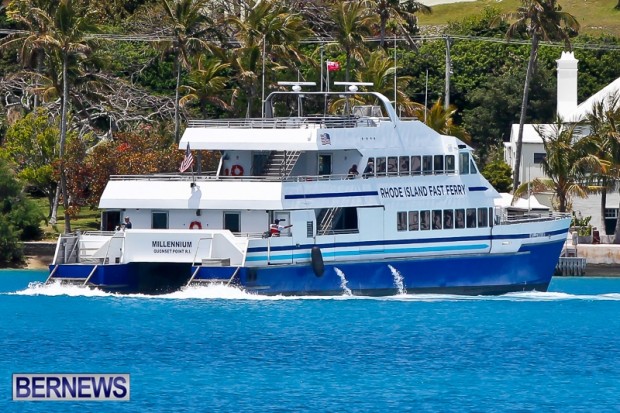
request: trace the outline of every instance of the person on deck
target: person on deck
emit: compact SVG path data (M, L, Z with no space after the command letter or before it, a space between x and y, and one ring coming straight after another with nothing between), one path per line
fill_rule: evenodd
M374 163L372 159L370 159L367 164L363 172L363 178L367 178L374 175Z
M132 228L132 224L129 216L125 216L123 226L124 229L130 229Z
M284 229L292 227L294 225L290 225L284 226L280 225L280 222L284 221L284 219L276 219L273 224L270 225L270 236L273 237L279 237Z
M347 178L350 179L355 179L359 174L356 163L355 165L354 163L349 170Z

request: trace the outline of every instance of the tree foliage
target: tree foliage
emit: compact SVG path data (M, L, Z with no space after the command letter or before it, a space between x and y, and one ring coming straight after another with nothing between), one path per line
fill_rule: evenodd
M23 252L19 241L40 239L42 233L39 226L40 222L43 218L32 201L28 199L23 190L23 186L6 160L0 158L0 267L20 265L23 260Z

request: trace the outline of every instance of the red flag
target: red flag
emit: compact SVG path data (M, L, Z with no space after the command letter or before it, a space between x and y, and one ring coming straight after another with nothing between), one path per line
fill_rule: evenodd
M340 70L340 66L339 62L335 61L327 61L327 70L330 71L336 71Z
M193 156L190 150L189 142L188 142L186 151L185 156L183 160L179 169L179 170L182 174L184 172L191 167L192 167L194 161Z

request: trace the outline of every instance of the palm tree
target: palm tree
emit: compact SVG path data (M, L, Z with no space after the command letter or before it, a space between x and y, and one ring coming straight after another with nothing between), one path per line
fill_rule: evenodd
M42 20L49 29L42 40L51 49L52 53L57 52L60 58L62 70L62 85L60 139L59 149L60 169L60 183L64 206L65 228L66 233L71 232L69 204L65 166L65 145L67 136L69 95L69 81L68 70L71 59L81 60L90 50L90 46L84 37L87 33L95 31L94 16L91 10L83 7L74 0L60 0L59 4L51 14L41 9L36 8L31 11L37 14L37 18Z
M377 23L377 16L373 14L363 1L345 1L339 0L334 3L332 10L332 14L335 26L335 37L337 44L332 46L344 51L346 58L346 64L345 80L348 82L350 78L351 62L352 57L359 61L363 60L362 50L364 49L364 36L368 36L372 34L372 26Z
M462 127L454 124L453 117L457 111L456 105L450 105L446 110L440 97L433 105L430 110L423 106L422 106L414 111L414 115L421 121L434 130L442 134L454 136L471 145L471 137L467 131Z
M15 43L21 44L19 56L22 63L25 67L30 66L34 62L34 66L37 72L35 84L34 101L33 105L35 110L39 104L38 82L41 75L42 76L45 54L45 50L48 45L47 36L51 20L44 17L50 15L53 11L53 4L47 0L16 0L9 3L7 9L7 15L10 20L23 24L27 30L12 33L5 37L0 43L0 48L9 47Z
M191 72L188 81L188 85L182 87L187 93L179 102L181 107L192 101L197 100L201 114L205 119L207 115L207 105L210 103L227 110L233 109L221 96L226 87L228 81L228 77L222 75L222 72L231 65L225 64L219 60L213 59L208 60L206 64L203 64L203 58L199 59L197 69Z
M603 220L602 227L604 231L605 226L604 222L606 201L606 190L616 188L620 177L620 92L615 92L600 100L594 103L592 109L586 116L586 120L590 128L590 134L584 140L591 142L594 148L596 155L607 162L608 167L594 172L595 176L600 180L601 192L601 216ZM620 219L618 219L616 226L614 243L620 243Z
M175 71L176 77L174 121L175 127L175 140L179 141L180 137L179 100L181 77L182 69L191 67L191 58L196 52L209 49L209 45L205 40L200 38L209 30L208 24L212 22L206 14L206 10L209 0L161 0L166 14L169 20L168 27L172 32L173 39L171 44L166 44L168 50L172 49L175 60Z
M576 140L576 130L580 126L576 123L565 124L561 119L557 119L555 124L550 127L540 126L534 128L542 138L546 154L541 164L543 171L548 178L538 178L528 183L524 183L515 190L515 198L529 190L533 192L541 192L550 191L554 193L554 201L560 213L570 211L572 204L571 200L572 196L586 197L591 190L586 181L587 175L590 171L601 166L601 160L589 153L587 149L588 145L585 140Z
M407 38L410 44L414 43L410 36L410 31L404 26L413 27L417 26L417 19L414 13L418 13L428 14L432 13L431 7L425 5L415 0L373 0L375 10L379 16L380 22L380 47L384 47L386 32L388 21L392 20Z
M248 4L249 8L245 16L231 16L225 21L235 30L233 35L239 46L233 49L228 57L230 65L235 72L237 80L245 93L247 101L246 116L251 117L254 111L254 102L258 94L258 86L263 64L272 71L283 70L289 67L295 67L305 59L296 47L300 40L312 33L300 15L290 13L285 3L275 0L250 0ZM277 65L276 61L284 63Z
M516 150L516 160L513 178L513 188L518 188L520 169L523 134L523 129L525 121L530 83L534 70L537 58L537 54L540 40L563 40L570 51L570 36L576 33L580 27L575 17L568 13L564 12L556 0L522 0L522 5L517 11L506 16L513 22L506 33L507 40L525 34L531 38L531 47L525 79Z

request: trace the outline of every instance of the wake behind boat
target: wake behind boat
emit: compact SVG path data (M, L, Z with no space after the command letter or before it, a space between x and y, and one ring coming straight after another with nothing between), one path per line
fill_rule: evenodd
M302 92L297 84L291 92L273 92L265 101L265 116L258 119L227 119L190 121L178 147L183 150L209 150L220 154L218 170L212 173L127 176L112 176L101 198L102 230L60 236L48 281L60 280L122 292L163 293L191 284L219 282L262 294L307 295L387 295L404 293L495 294L531 290L546 291L568 232L569 214L515 212L495 204L502 198L479 172L469 146L453 136L441 135L419 121L400 119L388 99L379 93L357 91L357 84L348 84L348 92ZM304 115L303 103L314 96L324 102L325 109L336 101L343 107L342 115ZM132 228L113 230L127 216L131 216ZM294 106L295 116L276 115Z

